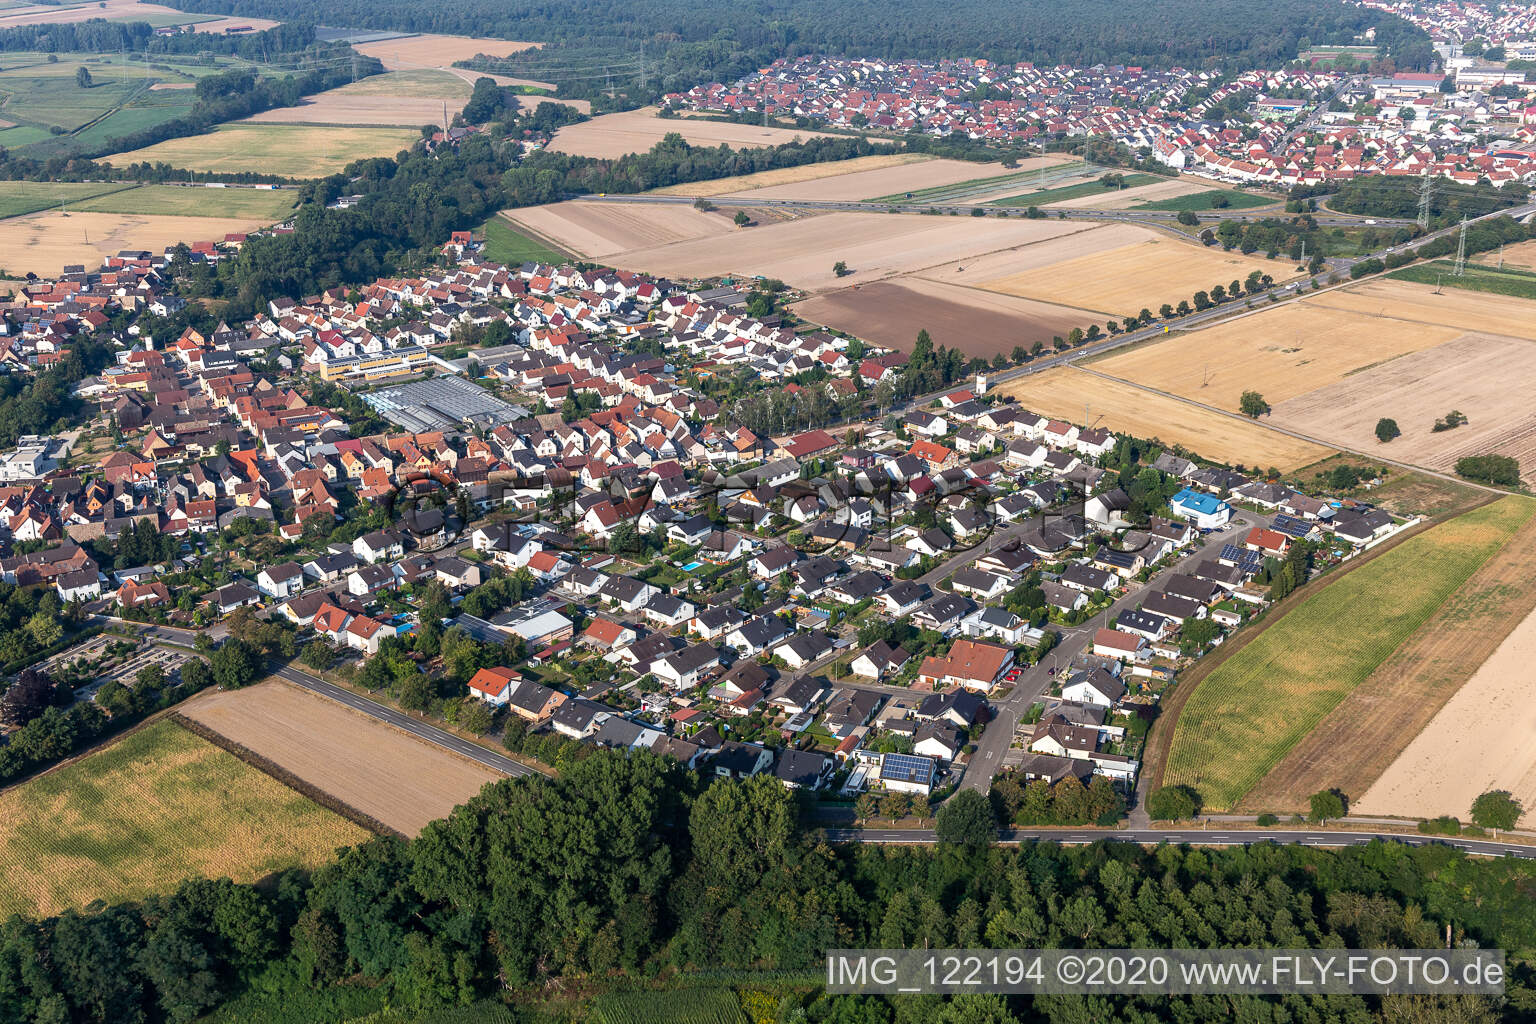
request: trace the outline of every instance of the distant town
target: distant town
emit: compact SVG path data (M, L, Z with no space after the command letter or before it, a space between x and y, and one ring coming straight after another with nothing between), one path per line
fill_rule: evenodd
M1096 137L1113 140L1166 167L1229 182L1284 186L1325 184L1364 175L1433 176L1469 184L1527 181L1536 173L1536 107L1529 106L1526 71L1464 53L1446 59L1446 73L1343 71L1336 66L1351 55L1349 47L1326 50L1281 70L1215 71L1112 66L1003 66L980 59L934 62L865 60L811 56L784 59L731 84L706 84L664 97L671 109L795 119L838 128L954 136L1002 144ZM1503 47L1508 58L1536 59L1536 38ZM1362 46L1357 56L1368 60L1374 51Z

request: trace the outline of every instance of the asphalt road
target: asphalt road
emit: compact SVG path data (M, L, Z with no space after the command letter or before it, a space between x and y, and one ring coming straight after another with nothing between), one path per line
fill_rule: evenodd
M1220 544L1239 536L1250 526L1265 524L1252 513L1235 508L1232 521L1225 532L1212 534L1207 545L1195 548L1145 584L1138 584L1104 611L1078 626L1061 628L1057 646L1039 663L1024 671L1006 697L991 702L996 713L977 742L977 748L967 763L961 786L983 793L989 792L994 777L1001 770L1022 716L1053 684L1077 655L1090 647L1093 635L1100 626L1113 623L1121 611L1135 607L1158 589L1169 576L1216 555Z
M1265 842L1273 842L1335 848L1365 845L1377 839L1413 846L1444 845L1482 856L1511 856L1523 859L1536 859L1536 846L1454 837L1424 836L1389 832L1280 830L1251 831L1211 829L1148 829L1102 830L1016 829L1000 833L999 841L1003 843L1046 841L1069 845L1082 845L1103 841L1155 845L1165 843L1204 846L1244 846ZM877 829L825 829L828 841L928 845L937 843L935 830Z
M291 665L278 668L274 674L290 682L404 731L422 740L463 756L509 776L537 775L534 770L512 759L423 722L409 715L327 682Z

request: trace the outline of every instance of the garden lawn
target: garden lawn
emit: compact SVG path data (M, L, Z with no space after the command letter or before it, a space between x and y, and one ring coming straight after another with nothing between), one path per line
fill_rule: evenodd
M1200 682L1176 720L1163 785L1187 785L1198 791L1207 810L1229 809L1425 621L1536 512L1536 500L1510 496L1429 529L1334 580L1276 620Z

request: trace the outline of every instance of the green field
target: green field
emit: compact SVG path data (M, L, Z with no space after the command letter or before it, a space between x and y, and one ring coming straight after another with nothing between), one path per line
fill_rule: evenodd
M94 183L3 181L0 185L0 218L8 218L59 207L63 203L70 209L78 209L80 202L133 188L129 183Z
M172 889L188 876L226 877L249 882L284 868L328 862L337 847L369 839L367 832L169 720L162 720L74 763L0 793L0 857L9 867L0 883L0 918L13 913L44 916L101 899L117 903Z
M568 259L567 254L558 251L518 231L504 219L498 216L490 219L475 232L485 237L484 257L490 261L512 265L530 261L559 263Z
M0 117L18 124L28 124L46 129L57 126L73 131L127 102L139 93L149 91L142 78L120 79L121 68L112 68L101 61L61 58L59 62L31 64L0 71ZM96 83L86 90L78 85L75 76L81 66L88 67Z
M1020 206L1043 205L1087 196L1111 193L1122 189L1105 186L1097 180L990 201L987 205L1005 206ZM1124 175L1124 189L1171 180L1164 177L1140 173Z
M961 198L972 193L1002 188L1015 184L1023 185L1040 179L1042 171L1036 169L972 179L952 184L871 198L862 201L873 203L907 203L940 202ZM1046 168L1045 173L1053 176L1068 171L1082 169L1085 165L1079 161L1059 164Z
M595 1020L600 1024L746 1024L746 1018L734 993L727 989L685 989L672 991L646 991L606 994L594 1000Z
M1496 267L1469 263L1460 277L1454 276L1454 262L1447 260L1437 260L1406 267L1388 274L1389 278L1408 281L1518 297L1536 299L1536 273L1517 269L1500 269Z
M1201 212L1218 209L1214 204L1218 197L1226 197L1227 205L1219 208L1237 210L1273 205L1279 202L1279 198L1237 191L1212 188L1206 191L1138 204L1130 208L1137 211L1164 211L1175 212L1186 211Z
M183 116L193 108L195 96L190 90L152 88L159 83L186 83L229 66L226 60L199 65L182 58L156 55L150 66L115 55L63 54L52 64L44 54L8 53L0 61L0 119L15 126L0 129L0 145L12 149L28 146L27 155L43 158L91 147L100 150L113 141ZM90 72L94 84L83 89L74 78L82 66Z
M1536 513L1536 500L1509 496L1441 524L1406 541L1323 587L1277 620L1200 682L1176 720L1162 785L1187 785L1200 792L1204 807L1216 811L1232 807L1312 729L1442 605L1448 597L1505 544L1515 531Z
M109 193L71 206L73 210L83 212L220 217L225 218L257 218L274 222L286 219L293 212L298 193L293 190L267 190L240 188L213 189L172 185L143 185Z

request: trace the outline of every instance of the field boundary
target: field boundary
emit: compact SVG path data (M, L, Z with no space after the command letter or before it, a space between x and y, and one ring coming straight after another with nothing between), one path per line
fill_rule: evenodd
M0 786L0 795L73 764L85 758L104 751L163 719L177 713L178 705L154 712L136 723L108 736L101 737L99 741L36 771L18 776ZM182 704L199 695L194 693L185 699Z
M173 709L169 716L176 724L326 809L377 835L401 838L409 838L406 834L389 826L303 779L262 755Z
M1163 785L1173 730L1180 714L1197 688L1211 673L1240 652L1301 604L1325 587L1345 577L1408 540L1446 522L1492 503L1502 497L1503 493L1488 493L1484 500L1458 512L1427 519L1415 527L1402 531L1336 570L1309 582L1266 611L1261 621L1240 631L1235 637L1223 643L1218 651L1203 658L1182 678L1178 680L1169 699L1163 702L1158 717L1149 731L1143 758L1143 776L1149 780L1148 794Z
M1213 674L1206 674L1192 697L1181 707L1163 768L1163 784L1186 783L1199 790L1210 809L1232 809L1337 707L1452 598L1536 513L1529 499L1493 502L1412 536L1404 555L1392 554L1383 570L1372 560L1364 572L1347 574L1276 618L1277 624L1255 648L1253 641ZM1175 765L1173 747L1183 752ZM1298 648L1311 652L1297 658Z
M568 247L559 243L547 235L531 228L511 217L509 210L502 210L497 212L495 216L503 220L511 229L528 237L548 247L554 251L565 254L572 259L584 261L589 258L575 253Z
M1499 583L1500 571L1510 560L1536 551L1536 519L1531 518L1374 671L1327 715L1238 802L1238 809L1290 810L1300 806L1306 795L1336 783L1342 790L1347 779L1350 800L1360 799L1373 786L1536 607L1536 590L1522 587L1513 598L1496 599L1495 595L1509 585ZM1467 601L1494 600L1500 608L1475 626L1459 619L1467 613ZM1449 651L1452 664L1444 665L1445 653L1437 658L1432 641L1450 631L1467 644ZM1395 726L1386 734L1354 735L1368 717ZM1340 779L1319 779L1327 751L1346 751L1342 758L1327 755L1327 766ZM1388 705L1386 714L1369 716L1359 713L1365 708ZM1414 669L1424 669L1432 676L1420 685ZM1393 708L1409 712L1392 718ZM1485 627L1497 624L1501 628L1492 632ZM1293 805L1281 806L1289 797ZM1456 657L1471 652L1472 658Z

